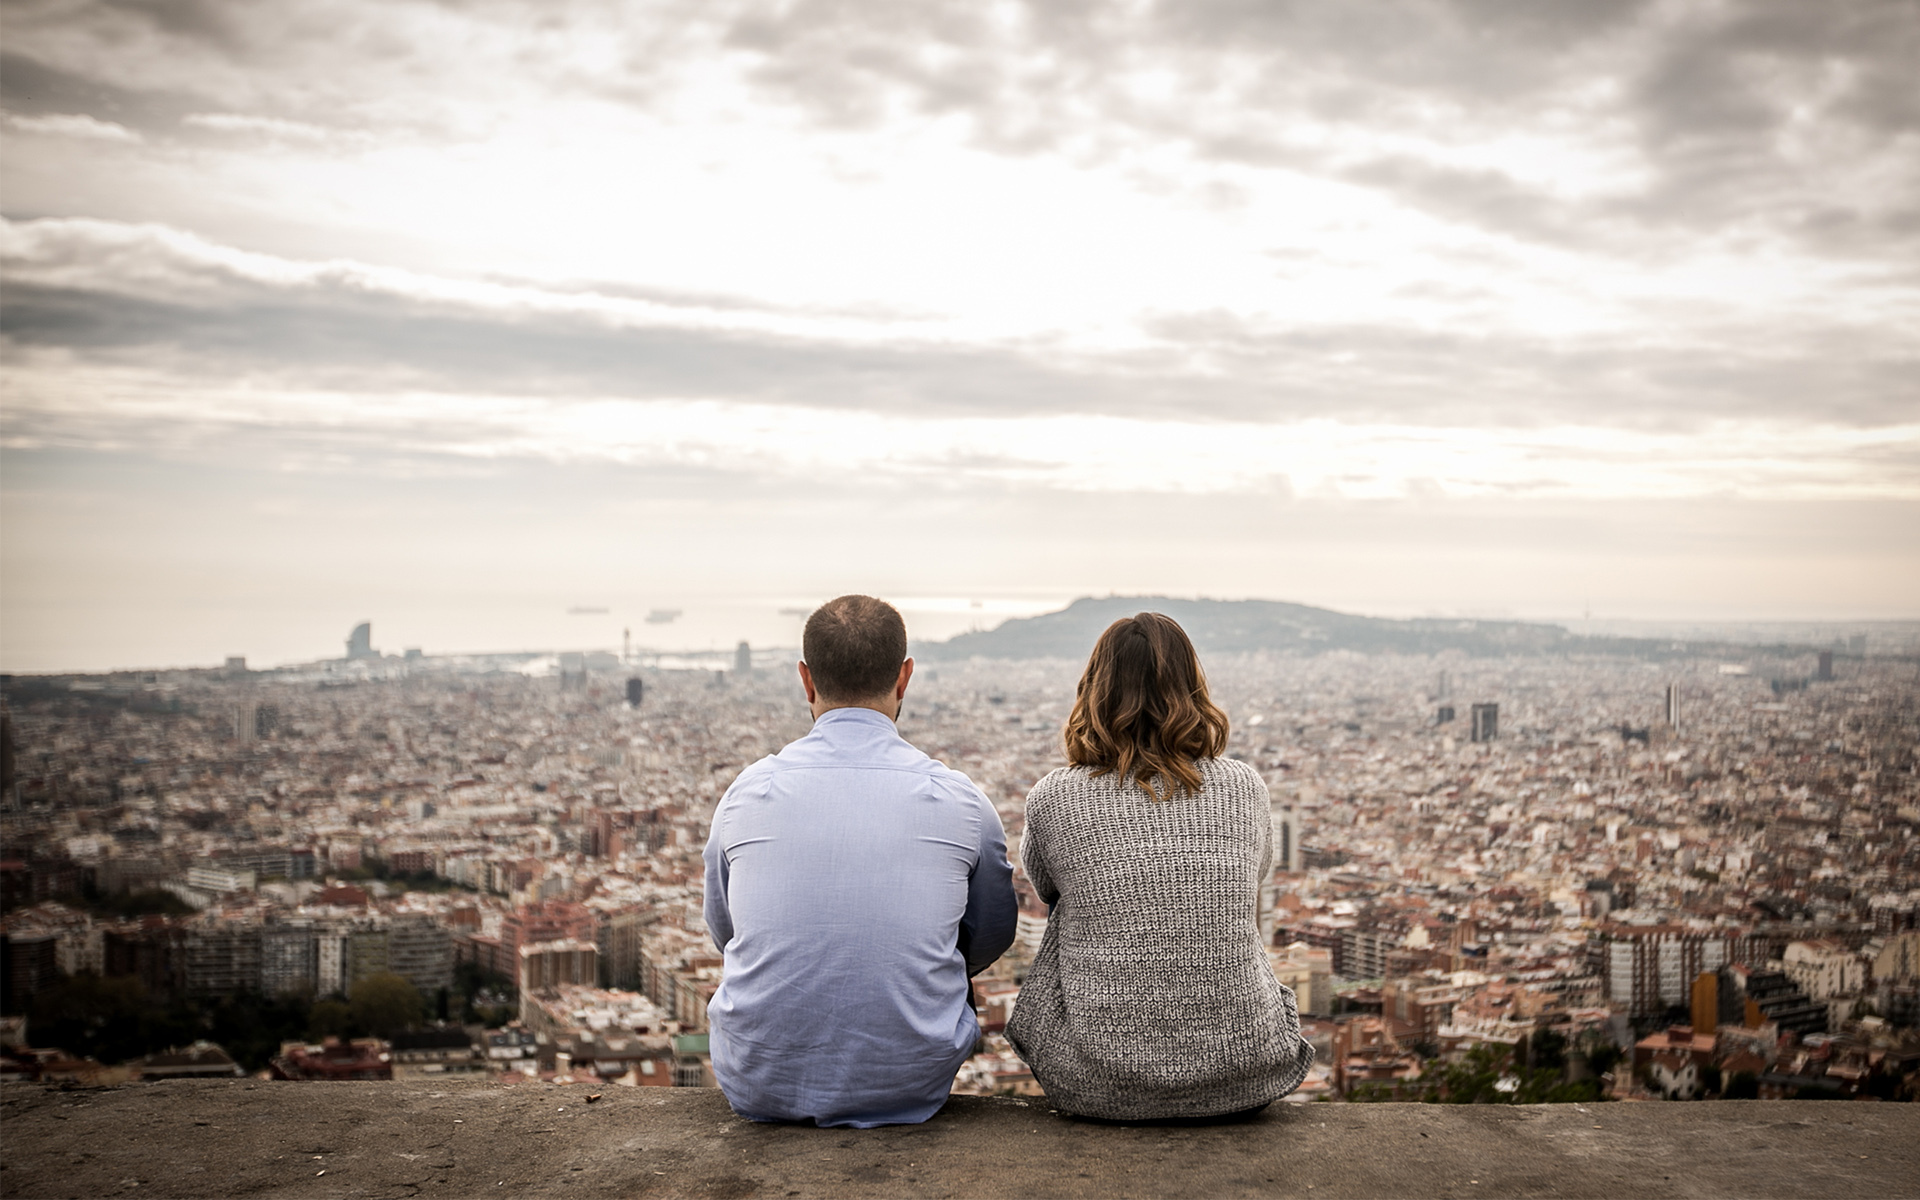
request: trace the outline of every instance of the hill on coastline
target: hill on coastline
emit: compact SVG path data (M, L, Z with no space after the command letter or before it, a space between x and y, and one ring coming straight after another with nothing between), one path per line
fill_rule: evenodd
M1679 642L1663 638L1591 637L1575 634L1560 625L1522 621L1443 618L1392 619L1368 617L1282 601L1185 599L1157 596L1111 596L1079 599L1057 612L1009 620L994 629L964 633L943 642L915 644L914 653L923 660L1067 658L1084 659L1100 633L1114 620L1143 611L1159 611L1180 622L1202 654L1254 653L1315 654L1334 650L1419 655L1453 650L1475 657L1527 655L1595 654L1645 658L1668 658L1722 652L1745 658L1760 653L1804 653L1806 646L1730 646L1715 642Z

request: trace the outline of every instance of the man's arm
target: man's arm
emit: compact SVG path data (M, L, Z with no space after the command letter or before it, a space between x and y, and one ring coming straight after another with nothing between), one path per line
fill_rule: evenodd
M992 804L976 792L981 811L979 856L969 878L968 901L960 923L957 941L970 977L979 973L1000 957L1013 942L1017 923L1017 900L1011 884L1011 867L1007 857L1004 830Z
M733 926L727 899L729 868L722 836L723 817L726 810L725 797L715 809L709 838L704 849L705 877L704 919L714 943L723 953L733 934Z

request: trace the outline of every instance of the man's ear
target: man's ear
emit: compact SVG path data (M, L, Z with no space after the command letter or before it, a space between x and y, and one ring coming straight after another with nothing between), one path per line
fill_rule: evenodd
M910 657L903 662L899 673L894 691L894 699L903 700L913 672L914 660Z
M797 665L799 675L808 705L815 703L817 695L816 688L809 667L804 661L800 661Z

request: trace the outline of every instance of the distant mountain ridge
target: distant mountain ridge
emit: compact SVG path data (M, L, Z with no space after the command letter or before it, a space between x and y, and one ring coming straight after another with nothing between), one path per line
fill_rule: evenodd
M1570 654L1593 654L1659 659L1721 654L1739 658L1810 653L1822 647L1782 643L1762 645L1662 638L1577 635L1562 626L1538 622L1453 618L1390 619L1363 616L1282 601L1186 599L1158 596L1113 596L1077 599L1061 611L1009 620L994 629L960 634L944 642L916 643L912 652L923 660L1063 658L1084 659L1100 633L1116 619L1143 611L1158 611L1178 620L1203 654L1268 652L1310 654L1343 649L1365 653L1428 654L1455 650L1474 657Z
M1614 649L1629 652L1629 645L1642 651L1651 644L1641 639L1588 639L1557 625L1506 620L1423 618L1404 620L1367 617L1283 601L1188 599L1155 596L1080 598L1061 611L1007 621L995 629L961 634L945 642L916 645L915 653L927 659L992 658L1084 658L1101 632L1116 619L1144 611L1161 612L1181 623L1201 653L1243 653L1250 652L1315 653L1338 649L1377 653L1425 654L1454 649L1476 656L1553 653L1577 647L1598 649L1596 642L1623 643Z

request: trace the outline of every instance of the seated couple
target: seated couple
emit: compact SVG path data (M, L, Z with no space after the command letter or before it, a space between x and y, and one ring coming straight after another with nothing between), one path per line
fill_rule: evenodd
M968 982L1012 944L1018 912L1002 826L993 805L969 779L910 746L894 728L913 670L901 616L886 602L847 595L822 606L806 623L799 676L816 721L808 735L744 770L715 808L706 854L706 922L725 959L724 980L709 1005L713 1070L733 1109L749 1119L860 1127L925 1121L939 1110L979 1035ZM1250 766L1220 757L1228 732L1185 633L1165 615L1146 613L1114 623L1095 645L1064 733L1068 765L1040 780L1030 793L1021 856L1027 877L1052 914L1006 1032L1056 1109L1080 1116L1120 1121L1221 1119L1249 1114L1296 1089L1311 1063L1292 992L1270 970L1258 928L1258 892L1271 867L1271 821L1266 785Z

